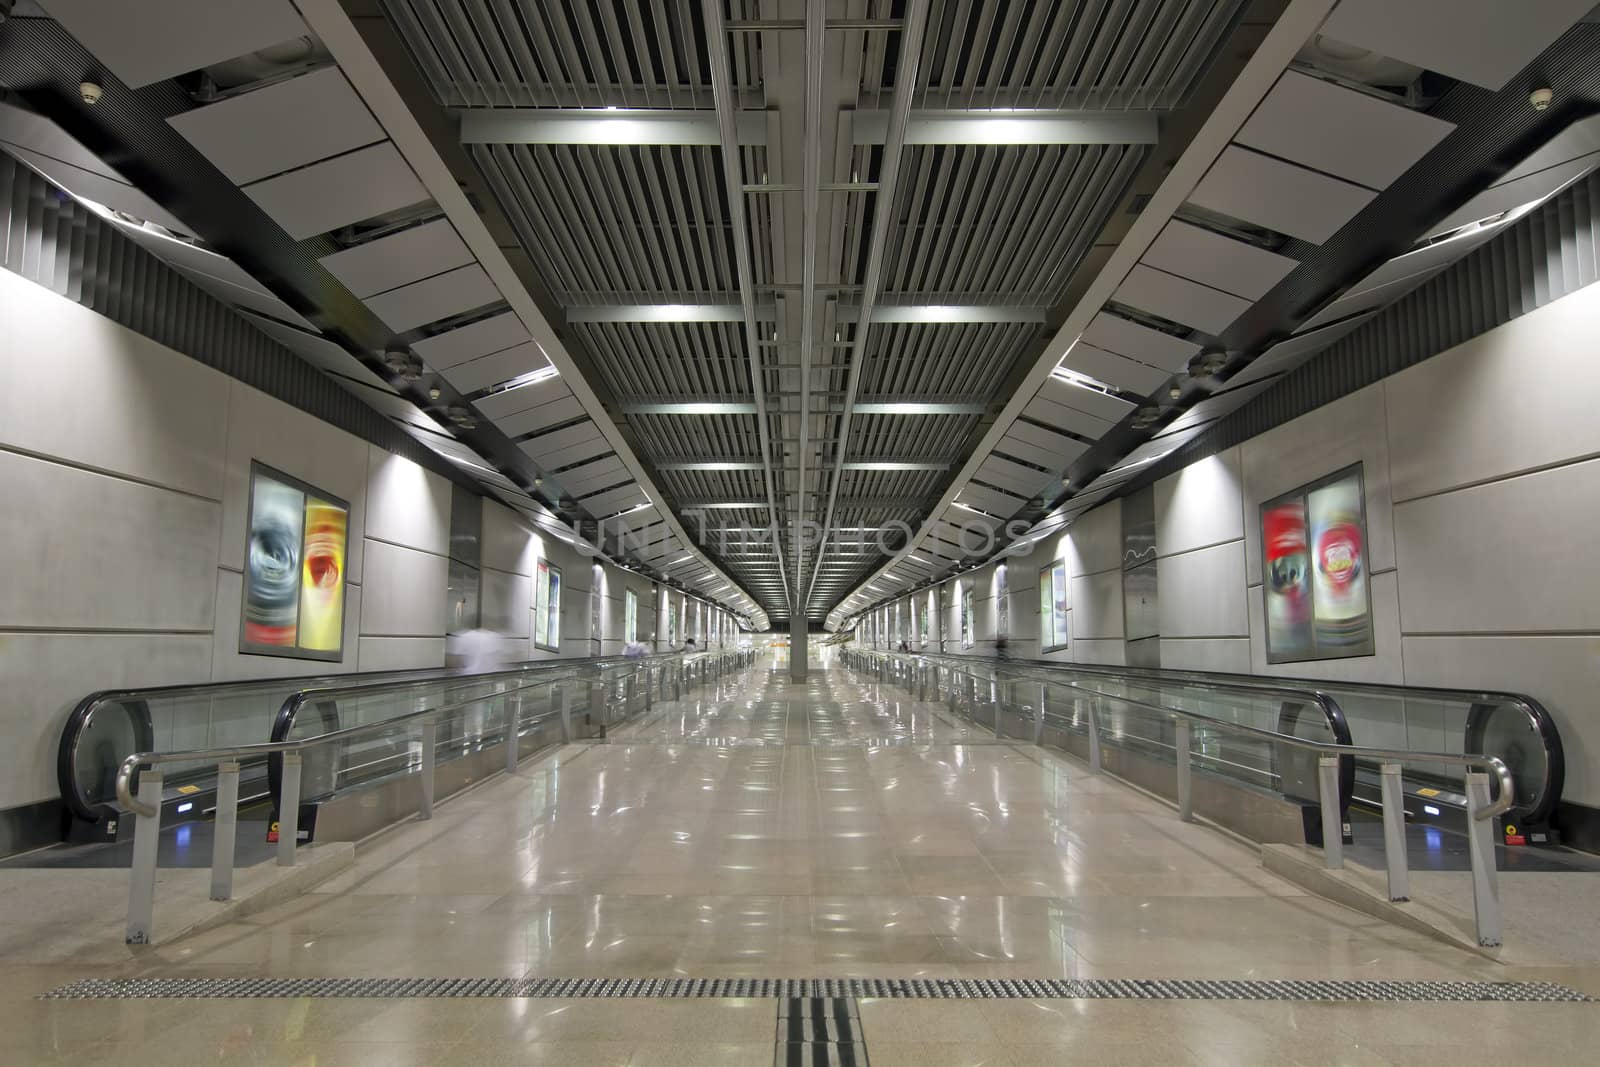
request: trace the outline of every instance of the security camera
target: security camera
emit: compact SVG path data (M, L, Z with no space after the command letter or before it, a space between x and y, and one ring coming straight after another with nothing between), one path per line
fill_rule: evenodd
M98 84L91 81L85 81L80 84L80 96L84 103L92 106L100 100L103 94L103 88Z
M1549 88L1539 88L1530 93L1529 100L1536 111L1544 111L1549 107L1553 99L1553 91Z

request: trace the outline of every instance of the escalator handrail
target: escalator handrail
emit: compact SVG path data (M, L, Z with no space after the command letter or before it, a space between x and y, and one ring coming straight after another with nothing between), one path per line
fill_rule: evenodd
M1247 682L1216 682L1208 680L1179 679L1187 684L1214 690L1278 696L1315 705L1325 716L1330 735L1340 744L1351 745L1353 741L1345 714L1334 695L1320 689L1290 686L1269 682L1254 684ZM987 657L969 657L944 654L908 653L887 653L879 650L877 654L923 658L943 663L959 663L980 659L995 668L1013 670L1017 669L1062 674L1079 671L1078 665L1036 660L998 660ZM1147 669L1130 668L1122 672L1113 669L1100 668L1086 672L1113 677L1141 677L1147 675Z
M1538 698L1511 691L1396 685L1388 683L1335 680L1310 680L1290 678L1265 680L1253 675L1185 669L1146 667L1111 667L1095 664L1064 663L1059 661L1014 659L999 662L1021 663L1059 670L1116 677L1141 677L1191 682L1195 684L1232 684L1246 686L1309 682L1337 705L1336 692L1379 694L1405 700L1452 700L1468 707L1468 722L1462 742L1464 752L1479 746L1481 725L1475 731L1472 708L1486 703L1514 708L1523 715L1545 750L1544 790L1526 810L1519 811L1520 821L1536 823L1545 821L1554 813L1564 790L1564 746L1554 720ZM930 659L994 661L993 657L959 656L946 653L912 652ZM861 650L889 654L887 649Z
M415 710L377 722L328 731L306 738L225 747L167 752L136 752L126 757L119 766L116 779L116 795L123 810L147 817L157 815L157 809L141 803L132 792L133 777L141 767L154 767L162 764L199 762L216 763L226 760L242 760L303 751L336 741L348 741L392 729L397 725L435 716L481 703L483 697L476 697ZM545 684L543 679L525 683L504 692L513 693ZM646 660L630 661L643 668Z
M332 686L319 689L305 688L288 695L279 707L270 736L271 741L287 740L299 713L308 703L334 693L345 699L382 695L386 692L399 692L431 683L456 682L467 684L487 682L500 678L523 677L533 674L543 675L585 668L594 668L602 672L611 667L635 667L642 663L675 659L688 660L723 654L703 649L692 654L678 651L637 658L608 656L536 661L480 672L452 671L430 679L351 686Z
M224 695L234 691L256 687L280 690L286 686L304 690L319 682L321 693L372 684L423 684L464 675L459 666L336 674L328 673L297 676L98 690L84 696L69 714L58 743L57 778L62 804L76 817L93 823L103 815L85 796L77 778L78 750L85 729L101 706L118 703L128 704L149 699L164 699L186 695ZM524 661L512 667L501 668L499 673L516 674L615 661L624 657L604 656ZM389 683L366 681L380 676L394 676ZM153 738L146 736L137 740L153 745ZM659 653L655 659L683 653ZM698 654L711 654L711 650L704 650Z
M1476 813L1479 820L1493 819L1509 810L1514 799L1514 780L1507 765L1497 757L1479 754L1460 754L1365 747L1320 741L1217 719L1196 712L1104 693L1067 682L1057 683L1095 697L1117 701L1128 706L1200 723L1222 732L1244 735L1341 759L1346 756L1386 762L1423 762L1481 768L1490 772L1495 778L1498 792L1489 805ZM950 657L959 660L975 657Z

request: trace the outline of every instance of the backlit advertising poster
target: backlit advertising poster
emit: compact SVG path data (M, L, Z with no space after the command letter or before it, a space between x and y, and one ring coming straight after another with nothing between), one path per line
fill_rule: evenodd
M1307 504L1312 568L1314 639L1320 657L1372 654L1374 646L1368 591L1365 530L1361 479L1359 470L1308 493Z
M1268 658L1271 662L1313 658L1314 652L1311 636L1311 589L1306 533L1305 505L1303 498L1295 498L1263 507L1262 521Z
M329 660L341 659L349 504L259 464L252 465L248 518L248 537L244 565L240 651L244 653Z
M1358 464L1262 505L1262 537L1268 662L1277 663L1372 655L1374 643L1368 586L1368 569L1362 473Z

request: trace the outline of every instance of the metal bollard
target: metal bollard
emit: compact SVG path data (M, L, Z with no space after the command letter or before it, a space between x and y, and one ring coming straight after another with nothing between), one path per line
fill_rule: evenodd
M1396 902L1409 900L1409 877L1404 826L1402 767L1396 763L1385 763L1380 766L1382 810L1389 899Z
M283 867L295 866L298 831L298 811L300 795L302 761L299 752L287 752L283 754L282 783L279 799L279 836L277 854L277 865Z
M1341 869L1343 865L1342 842L1343 830L1339 800L1338 777L1339 756L1320 756L1318 762L1319 800L1323 835L1324 866L1328 869Z
M435 777L437 726L436 720L430 717L422 720L420 730L422 743L420 777L421 795L420 814L423 819L431 819L433 810L435 795Z
M1477 935L1481 947L1498 947L1502 943L1493 820L1479 818L1479 813L1490 806L1489 776L1481 772L1470 772L1465 775L1467 799L1469 850L1473 877L1474 905Z
M231 900L235 854L240 767L238 763L230 761L219 763L214 826L214 836L210 898L215 901Z
M1193 822L1192 779L1192 725L1187 719L1176 722L1177 784L1177 792L1180 820L1187 822Z
M153 769L147 769L140 774L137 798L142 804L155 809L155 816L136 815L134 850L131 872L129 908L125 936L126 944L151 944L153 931L153 908L161 816L163 775Z

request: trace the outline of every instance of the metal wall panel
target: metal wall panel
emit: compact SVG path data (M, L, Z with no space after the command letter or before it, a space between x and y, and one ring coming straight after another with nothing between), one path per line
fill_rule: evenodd
M309 363L249 325L244 319L119 232L115 226L55 189L42 178L4 153L0 157L0 265L162 344L318 418L458 482L464 476Z
M1280 378L1255 401L1209 429L1188 446L1152 466L1139 480L1151 482L1209 455L1215 454L1595 282L1600 281L1600 174L1591 174L1416 290L1369 319L1306 364Z

